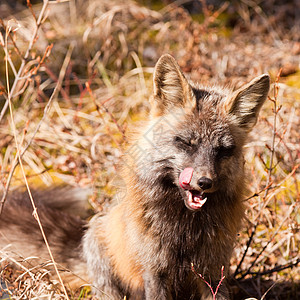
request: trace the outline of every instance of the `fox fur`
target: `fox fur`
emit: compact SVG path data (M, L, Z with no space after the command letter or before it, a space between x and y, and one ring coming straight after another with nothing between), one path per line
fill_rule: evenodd
M243 198L246 184L244 172L243 147L247 140L248 134L256 123L259 112L268 95L270 80L268 75L261 75L235 91L219 88L205 88L187 80L173 57L169 55L163 55L156 64L154 75L154 85L149 119L139 131L132 136L131 143L125 155L122 172L127 192L110 209L108 213L95 215L86 226L80 218L57 211L56 207L47 206L41 198L39 212L52 248L57 261L72 270L82 268L81 274L84 279L86 271L99 299L144 299L148 300L179 299L214 299L206 283L194 273L200 274L215 288L220 280L223 266L224 274L228 274L230 260L236 237L244 215ZM10 242L25 250L26 241L31 243L30 251L22 255L37 254L43 247L37 227L30 227L34 221L29 214L30 209L23 196L20 194L11 196L0 219L1 239L1 247ZM193 169L193 175L187 191L179 185L180 174L188 167ZM229 293L223 281L215 299L230 299ZM204 203L201 208L190 204L197 199L195 195L201 195ZM46 203L51 204L51 193L47 193L49 199Z

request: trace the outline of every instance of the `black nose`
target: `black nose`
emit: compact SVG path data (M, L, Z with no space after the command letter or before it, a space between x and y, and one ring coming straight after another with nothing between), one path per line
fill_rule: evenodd
M211 188L213 184L213 181L210 179L206 177L202 177L198 180L198 184L199 186L202 190L206 190Z

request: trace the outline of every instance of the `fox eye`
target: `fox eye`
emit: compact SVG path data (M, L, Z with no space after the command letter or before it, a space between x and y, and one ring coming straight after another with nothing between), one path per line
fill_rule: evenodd
M233 156L235 148L235 145L233 145L228 147L222 146L218 147L216 150L217 158L219 159L226 158L232 156Z
M191 148L196 145L196 143L195 139L187 139L177 136L174 139L175 145L176 145L180 148Z

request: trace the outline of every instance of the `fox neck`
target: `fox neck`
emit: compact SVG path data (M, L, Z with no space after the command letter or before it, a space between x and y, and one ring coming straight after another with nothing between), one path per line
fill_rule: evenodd
M210 270L210 276L218 278L222 266L225 266L225 273L229 270L227 269L236 235L243 217L244 211L243 203L237 193L228 193L221 191L212 194L209 199L199 211L193 212L187 209L182 198L178 187L173 185L171 180L167 178L160 179L160 183L156 182L139 182L140 179L136 177L131 177L131 184L125 200L123 204L127 205L126 212L131 211L133 218L126 218L126 220L130 219L134 219L134 228L140 231L141 236L145 243L149 242L151 248L156 247L156 251L161 252L157 257L154 264L160 265L162 269L183 268L184 272L190 272L191 268L191 263L194 263L196 270L199 270L203 276L206 270ZM211 258L203 260L203 257L211 256ZM174 270L174 278L178 276ZM149 249L146 244L144 249Z
M179 187L173 184L172 179L167 177L157 177L155 181L142 182L145 181L137 177L131 179L127 200L130 205L134 205L139 216L144 224L146 224L150 231L157 232L159 236L161 232L175 232L180 233L182 241L189 241L196 244L201 240L205 238L205 234L208 239L217 234L226 235L231 235L234 239L243 217L244 209L241 197L241 189L243 182L237 183L236 188L230 191L226 190L220 190L208 195L208 200L201 209L195 212L191 211L185 206ZM163 236L173 238L173 235L163 234Z

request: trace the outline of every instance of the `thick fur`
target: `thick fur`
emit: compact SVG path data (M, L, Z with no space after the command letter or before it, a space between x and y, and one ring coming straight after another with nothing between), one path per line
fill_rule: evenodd
M270 84L268 75L262 75L236 91L217 88L204 88L187 81L174 58L169 55L163 55L157 63L154 74L154 90L150 100L152 107L149 120L133 138L124 159L123 174L127 193L113 205L107 215L95 215L90 222L82 240L82 249L90 279L100 299L148 299L214 299L206 284L192 271L191 264L215 289L220 279L223 266L227 275L236 236L244 214L243 195L245 189L243 153L243 146L247 140L247 135L256 122L259 111L267 96ZM193 189L204 194L207 200L201 209L193 210L187 204L187 192L179 186L179 175L187 166L194 169ZM229 294L223 282L216 299L229 299ZM65 243L64 261L68 261L66 255L79 247ZM209 179L212 184L204 190L198 183L200 178ZM83 234L80 230L78 238Z

